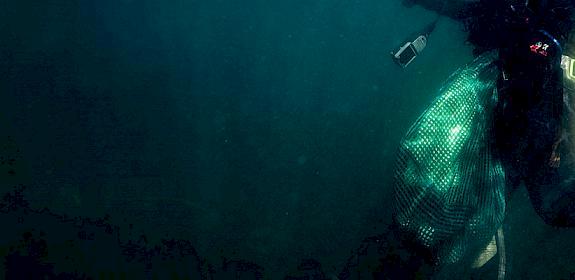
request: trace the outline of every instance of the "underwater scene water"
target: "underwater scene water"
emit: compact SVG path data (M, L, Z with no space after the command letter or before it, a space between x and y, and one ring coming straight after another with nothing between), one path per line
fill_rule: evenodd
M474 59L461 23L442 17L422 54L405 70L394 63L389 54L436 17L436 13L417 6L407 7L399 1L351 1L335 0L300 1L160 0L42 1L0 1L0 54L1 190L5 194L0 213L3 228L0 239L0 275L18 280L17 270L26 267L63 279L278 279L303 273L306 268L322 270L322 279L337 279L368 238L385 233L390 222L394 163L400 139L435 98L442 84L454 71ZM533 210L523 188L509 201L504 226L507 249L507 279L568 279L575 270L575 231L546 226ZM194 266L175 268L164 258L183 246L195 252ZM190 270L189 278L178 278L174 271Z

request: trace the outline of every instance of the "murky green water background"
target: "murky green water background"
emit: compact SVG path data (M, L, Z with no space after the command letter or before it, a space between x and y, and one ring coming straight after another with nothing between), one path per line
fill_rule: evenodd
M456 68L471 60L471 48L464 43L465 35L456 21L441 20L423 55L404 71L391 62L389 52L434 18L435 14L417 7L407 8L397 1L228 1L172 0L72 2L23 0L0 2L0 83L2 115L23 154L27 172L22 176L29 186L28 197L35 207L47 207L61 213L99 217L107 213L118 221L129 220L135 227L156 239L168 236L193 240L201 255L216 261L223 256L251 260L265 267L267 273L276 277L296 268L300 258L317 258L328 273L336 273L363 238L380 232L389 220L393 159L398 142L413 121L433 99L440 85ZM570 233L543 227L521 196L511 214L520 224L510 224L511 232L541 237L520 242L528 253L516 256L517 261L539 262L546 257L542 253L555 252L557 241L544 249L531 250L552 236L568 237Z

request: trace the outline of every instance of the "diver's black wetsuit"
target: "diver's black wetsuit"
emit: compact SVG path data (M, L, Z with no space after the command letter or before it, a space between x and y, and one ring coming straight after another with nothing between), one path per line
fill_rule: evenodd
M575 7L575 0L479 0L446 2L446 0L403 0L413 4L418 4L464 22L469 35L468 40L475 45L475 54L494 49L499 50L499 62L502 74L498 81L498 101L494 118L494 133L498 154L504 165L510 192L517 188L524 181L536 212L549 224L557 226L575 226L575 180L568 182L566 178L575 176L571 175L575 169L566 170L563 158L560 162L560 168L552 167L550 161L556 144L561 136L563 113L563 96L562 71L560 64L562 52L575 56L575 38L573 30L573 22ZM574 45L568 49L564 48L568 42ZM558 152L565 147L559 147Z
M562 138L565 111L563 99L563 73L561 67L561 56L573 26L573 14L575 10L575 0L539 0L544 2L536 3L532 0L529 9L520 9L525 0L505 0L455 1L468 2L474 7L463 9L463 17L457 10L440 8L446 0L407 0L434 9L460 20L473 16L469 41L475 44L478 51L499 50L498 64L501 70L497 83L498 98L494 109L492 130L496 156L501 160L505 171L508 193L512 192L524 182L535 211L548 224L560 227L575 227L575 173L575 157L562 157L558 163L552 155L565 153L565 145L557 145ZM376 240L389 247L387 256L380 258L379 272L373 272L373 279L411 279L425 275L432 278L435 266L436 251L419 243L413 233L402 231L402 227L395 223L390 231L394 233ZM415 252L402 258L400 252ZM517 1L515 9L511 9L510 1ZM575 50L571 50L570 55L575 55Z
M570 1L556 0L548 0L528 8L517 6L504 11L505 19L501 24L502 29L499 48L499 61L502 73L497 83L498 91L498 99L494 116L494 138L498 154L504 166L510 192L517 188L523 180L529 193L530 199L537 213L549 224L556 226L575 226L575 196L571 196L570 192L575 192L575 185L569 187L561 175L558 158L554 158L560 151L557 144L561 138L563 114L563 75L561 67L562 48L573 25L571 17L574 4Z

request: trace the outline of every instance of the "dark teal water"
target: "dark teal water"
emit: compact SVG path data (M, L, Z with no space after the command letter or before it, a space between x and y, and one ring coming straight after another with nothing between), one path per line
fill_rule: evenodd
M435 96L436 91L451 72L471 59L471 48L464 43L465 35L456 21L441 20L423 55L404 71L391 62L389 52L436 16L418 7L406 8L398 1L267 1L131 0L73 1L21 1L0 1L0 82L2 115L23 154L28 198L36 208L48 207L55 212L94 217L110 214L118 223L128 221L154 239L168 236L192 240L201 255L217 263L221 257L249 259L263 266L272 279L295 269L300 258L320 259L327 274L336 274L363 238L381 232L390 218L389 204L395 150L405 131Z

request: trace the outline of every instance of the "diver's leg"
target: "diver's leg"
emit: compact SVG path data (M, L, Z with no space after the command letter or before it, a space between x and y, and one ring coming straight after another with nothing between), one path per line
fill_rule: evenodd
M575 186L573 182L561 181L558 169L549 167L547 171L541 172L531 179L526 181L526 185L532 205L537 213L547 224L558 227L575 227Z
M542 162L538 167L533 165L531 175L525 179L525 184L529 194L530 199L534 208L537 213L547 224L558 227L575 227L575 179L572 174L573 163L568 161L566 157L561 158L559 167L548 164L546 154L539 156L538 160ZM560 147L560 149L565 149L565 147ZM547 151L552 152L552 148Z
M530 128L529 129L530 153L527 159L528 163L529 176L524 177L529 196L535 210L538 214L547 224L560 227L575 227L575 184L566 177L568 168L566 162L559 161L558 164L552 162L553 155L556 154L556 144L561 132L562 98L563 93L560 78L562 73L558 70L555 82L543 87L544 91L540 102L530 110L529 115Z

